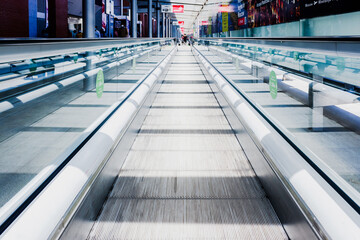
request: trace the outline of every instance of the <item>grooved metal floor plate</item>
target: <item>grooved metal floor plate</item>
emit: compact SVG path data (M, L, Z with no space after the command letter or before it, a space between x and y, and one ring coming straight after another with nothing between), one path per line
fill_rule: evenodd
M270 203L266 197L246 157L202 73L189 47L180 47L167 75L135 141L115 184L113 189L89 235L88 239L288 239Z

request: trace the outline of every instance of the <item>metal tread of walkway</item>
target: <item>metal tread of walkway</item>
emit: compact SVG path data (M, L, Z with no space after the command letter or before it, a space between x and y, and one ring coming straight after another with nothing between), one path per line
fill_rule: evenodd
M164 82L157 95L117 179L112 191L90 233L87 239L288 239L286 234L250 165L236 137L198 64L189 47L179 47L178 53L174 58Z

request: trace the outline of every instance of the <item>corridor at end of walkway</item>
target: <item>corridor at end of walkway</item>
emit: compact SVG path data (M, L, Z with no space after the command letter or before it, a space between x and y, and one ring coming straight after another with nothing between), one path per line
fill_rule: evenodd
M172 61L164 81L142 126L103 208L87 239L287 239L287 236L247 159L212 90L189 46L181 46Z

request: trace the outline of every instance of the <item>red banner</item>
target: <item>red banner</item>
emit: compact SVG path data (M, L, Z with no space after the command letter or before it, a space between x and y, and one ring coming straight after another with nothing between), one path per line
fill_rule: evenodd
M184 24L184 21L178 21L178 25L181 26L185 25Z
M173 9L173 13L184 13L184 5L172 5Z
M201 21L201 25L208 25L208 21Z
M106 24L107 26L106 22L107 23L106 19L105 6L105 0L102 0L102 29L105 33L106 29Z
M242 26L246 24L245 21L245 17L241 18L239 18L238 21L238 26Z

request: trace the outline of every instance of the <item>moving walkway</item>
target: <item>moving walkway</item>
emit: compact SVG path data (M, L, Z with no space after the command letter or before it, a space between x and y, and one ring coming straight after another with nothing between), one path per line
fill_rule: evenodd
M5 239L22 238L44 239L48 238L73 239L278 239L356 238L359 234L359 216L355 208L334 189L304 158L286 136L279 134L277 125L270 124L267 114L262 115L233 83L229 76L244 77L248 82L252 75L237 70L232 59L217 54L206 46L178 46L170 45L140 61L145 65L158 58L149 70L98 119L90 134L84 136L79 147L71 151L67 162L56 168L56 172L26 206L19 212L6 220L1 237ZM135 74L136 67L123 74ZM255 91L250 86L242 85L248 91ZM257 95L265 89L255 89ZM104 84L104 91L110 89ZM82 103L88 103L91 96Z

